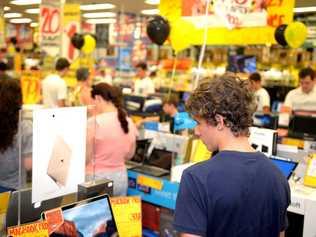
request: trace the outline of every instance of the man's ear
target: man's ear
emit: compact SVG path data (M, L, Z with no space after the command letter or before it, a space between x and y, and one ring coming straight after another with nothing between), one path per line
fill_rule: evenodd
M221 131L222 130L223 130L225 125L223 116L218 114L216 114L215 117L216 122L216 126L217 130Z

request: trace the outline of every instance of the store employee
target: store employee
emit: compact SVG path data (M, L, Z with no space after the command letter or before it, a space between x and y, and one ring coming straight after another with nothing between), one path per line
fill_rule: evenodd
M267 90L262 87L261 79L261 75L257 72L253 73L249 76L250 85L251 89L254 93L256 102L257 103L257 107L256 111L258 112L262 112L265 114L269 113L270 111L270 97L267 91Z
M313 69L309 68L303 68L299 73L300 85L299 87L295 89L290 91L287 95L284 103L285 111L290 112L297 112L301 111L316 112L316 90L314 85L315 83L315 73Z
M147 75L147 64L143 62L142 62L136 65L136 67L137 81L136 79L134 89L135 94L145 96L155 93L155 88L154 83Z

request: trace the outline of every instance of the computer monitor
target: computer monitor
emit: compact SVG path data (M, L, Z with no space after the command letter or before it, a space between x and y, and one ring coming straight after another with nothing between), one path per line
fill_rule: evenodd
M110 203L108 195L103 195L62 207L62 213L64 221L62 225L49 236L61 236L61 234L66 234L67 228L64 228L64 224L74 229L77 234L76 236L92 237L99 236L117 236L117 229L116 224L113 213Z
M272 158L270 158L272 162L276 165L287 179L289 179L291 176L296 167L297 167L298 163L296 162L285 160L278 159Z
M170 171L172 165L172 161L173 153L169 151L154 148L149 157L148 156L144 163L144 164L149 165L160 168Z
M228 59L228 63L227 70L232 72L251 73L255 72L257 71L256 66L256 57L252 55L230 55Z
M136 150L134 155L131 161L138 163L143 163L146 154L152 140L150 139L143 139L141 140L137 140L136 143Z
M266 128L276 130L278 127L278 116L274 115L258 113L255 113L254 115L253 126L264 128Z
M28 223L33 222L41 218L41 213L43 212L60 206L62 202L63 197L59 197L48 200L42 201L38 207L32 203L32 189L29 188L18 191L15 191L11 193L7 212L6 217L6 226L9 227L14 226L18 224L18 207L19 193L20 191L20 198L21 202L20 207L21 207L20 224Z
M316 139L316 117L314 116L309 116L295 115L291 118L289 126L289 135L290 137L303 138L311 138Z

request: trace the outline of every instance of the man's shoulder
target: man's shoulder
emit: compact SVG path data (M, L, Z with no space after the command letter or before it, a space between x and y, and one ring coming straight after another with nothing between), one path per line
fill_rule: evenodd
M293 89L289 91L287 96L296 96L302 94L301 89L300 87Z

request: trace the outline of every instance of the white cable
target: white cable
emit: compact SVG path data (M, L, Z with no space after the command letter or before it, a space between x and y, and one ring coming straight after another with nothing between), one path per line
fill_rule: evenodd
M203 61L206 47L207 39L208 26L207 25L207 19L209 10L210 0L205 1L207 2L205 13L204 22L204 29L203 42L200 53L199 59L197 72L196 76L194 80L194 84L193 89L194 89L197 87L200 77L202 66Z

